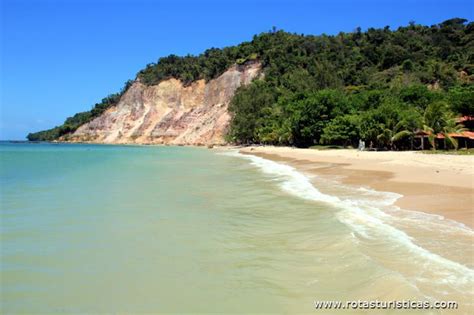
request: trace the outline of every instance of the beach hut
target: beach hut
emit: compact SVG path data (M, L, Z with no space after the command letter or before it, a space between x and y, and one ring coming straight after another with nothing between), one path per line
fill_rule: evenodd
M429 133L426 132L422 130L417 130L414 134L415 143L415 149L424 150L429 149L430 147L429 141L428 139Z
M464 116L456 118L456 123L462 125L470 131L466 131L458 133L450 133L449 136L456 139L458 142L458 148L474 148L474 129L474 116ZM414 134L415 144L415 148L422 150L430 149L430 145L429 140L430 133L422 130L417 130ZM445 137L442 133L438 133L435 138L437 148L445 149Z
M457 140L458 142L458 147L461 148L466 148L466 149L474 147L474 132L470 131L463 131L465 132L457 133L450 133L449 136ZM442 134L438 134L436 138L437 139L444 141L445 136Z
M456 121L459 124L463 124L465 128L469 129L470 130L474 130L474 116L463 116L457 118Z
M457 140L459 148L474 148L474 131L465 131L460 133L453 133L447 134L451 137ZM429 138L430 134L422 130L418 130L414 136L415 139L419 139L416 149L423 150L430 149ZM437 148L447 149L445 147L445 137L442 133L438 133L435 138Z

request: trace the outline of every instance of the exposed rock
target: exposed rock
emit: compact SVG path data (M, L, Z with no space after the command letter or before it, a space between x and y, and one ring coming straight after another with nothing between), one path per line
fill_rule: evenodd
M137 81L133 83L115 107L109 109L97 118L81 126L72 134L62 140L80 142L117 143L142 143L188 145L198 145L221 144L225 143L224 136L227 130L230 118L227 109L229 103L238 87L250 83L260 72L260 64L255 62L244 65L232 67L220 76L206 83L203 79L195 82L188 86L184 86L179 80L173 79L165 80L154 86L147 86Z

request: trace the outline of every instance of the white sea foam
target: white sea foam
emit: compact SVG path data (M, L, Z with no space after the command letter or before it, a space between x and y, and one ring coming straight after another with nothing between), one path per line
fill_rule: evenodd
M346 225L359 236L365 239L390 242L398 248L402 246L406 254L407 250L420 265L431 273L430 281L434 281L433 276L441 283L449 283L453 285L471 285L474 281L474 271L460 263L450 260L432 252L416 244L408 234L390 224L392 222L398 219L380 209L394 204L401 195L393 193L378 192L367 188L353 188L354 192L347 198L325 194L320 191L311 183L310 178L289 165L279 163L253 155L241 154L236 151L231 151L223 154L248 159L251 164L257 167L267 175L275 176L282 190L297 197L318 202L323 202L340 209L335 215L338 220ZM422 224L436 218L437 225L443 218L418 212L410 216L410 220L418 219L413 223ZM474 235L473 231L466 227L452 224L448 221L444 221L449 229L462 229L463 233Z
M327 195L322 193L314 187L307 176L297 171L291 166L279 163L252 155L244 155L237 152L229 152L228 155L232 155L244 158L250 160L251 164L261 169L265 173L273 176L277 176L276 180L280 180L280 187L285 191L291 194L307 200L319 201L331 203L338 203L342 201L338 197Z

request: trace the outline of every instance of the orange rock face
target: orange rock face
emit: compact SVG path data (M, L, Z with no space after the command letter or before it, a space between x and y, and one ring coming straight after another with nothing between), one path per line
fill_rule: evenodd
M65 139L67 141L80 141L102 143L134 143L198 145L225 144L224 136L227 130L230 119L227 109L229 103L238 87L249 83L260 74L260 64L255 63L232 67L216 79L206 82L202 80L196 81L185 87L179 80L173 79L165 80L154 86L147 86L137 81L132 85L122 97L117 105L90 122L83 125Z

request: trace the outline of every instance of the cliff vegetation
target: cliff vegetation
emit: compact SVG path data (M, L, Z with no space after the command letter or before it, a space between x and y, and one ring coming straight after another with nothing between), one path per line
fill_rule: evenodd
M409 145L418 129L431 134L461 131L462 126L455 124L455 116L474 115L474 23L460 18L454 18L435 25L425 26L412 22L407 26L392 30L388 27L363 31L359 27L352 32L318 36L289 33L276 29L254 36L252 41L221 49L212 48L197 56L168 56L148 65L137 74L137 79L147 85L154 85L166 79L177 78L187 85L199 79L210 80L220 75L234 64L243 64L257 59L261 64L264 76L238 89L229 106L231 120L227 137L228 142L244 144L258 143L306 147L317 144L354 145L361 138L377 146L391 148ZM117 102L120 93L106 98L91 111L77 114L69 119L61 126L45 131L28 135L28 140L52 140L75 130L82 124L95 118Z

